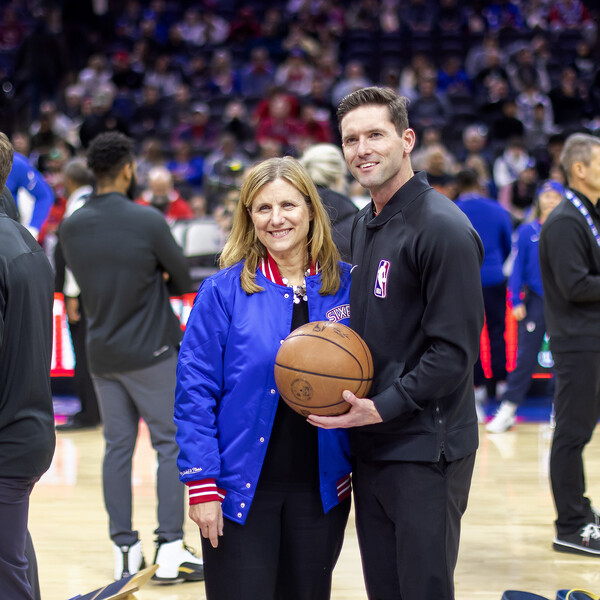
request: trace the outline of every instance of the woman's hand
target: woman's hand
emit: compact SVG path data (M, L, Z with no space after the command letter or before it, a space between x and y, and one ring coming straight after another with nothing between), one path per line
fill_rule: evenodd
M218 544L218 537L223 535L223 515L220 501L211 501L209 502L191 505L189 509L189 517L198 525L201 535L205 538L209 539L213 548L217 548Z

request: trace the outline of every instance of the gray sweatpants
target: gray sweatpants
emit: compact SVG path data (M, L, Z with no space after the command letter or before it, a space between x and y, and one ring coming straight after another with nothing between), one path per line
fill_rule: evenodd
M138 532L132 529L132 460L137 439L140 416L148 426L152 446L156 452L158 464L157 473L158 527L155 531L158 542L169 542L183 538L184 502L184 485L179 481L177 463L178 447L175 441L175 427L173 419L177 356L172 356L158 364L140 370L92 376L99 403L106 446L103 464L103 487L105 503L109 518L110 537L116 545L132 545L138 541Z

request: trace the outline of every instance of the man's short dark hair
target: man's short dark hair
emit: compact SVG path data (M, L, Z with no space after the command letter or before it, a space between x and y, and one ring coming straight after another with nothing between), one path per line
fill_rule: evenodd
M366 87L358 90L348 95L341 100L338 106L337 111L338 124L341 132L341 123L343 118L351 111L362 106L375 105L379 105L388 107L391 120L400 136L409 127L407 105L408 107L408 99L397 94L391 88L381 87Z
M108 132L97 135L91 142L87 152L87 164L90 169L98 180L111 180L115 179L123 167L134 160L134 150L133 141L122 133L116 132Z
M463 169L456 174L456 181L459 193L462 193L466 191L475 189L479 187L479 179L478 175L476 171L472 169Z
M73 159L67 163L64 168L64 177L69 179L79 187L91 185L93 184L93 174L87 167L85 162L80 159Z
M4 133L0 132L0 193L5 185L9 174L11 173L14 154L14 149L8 137Z

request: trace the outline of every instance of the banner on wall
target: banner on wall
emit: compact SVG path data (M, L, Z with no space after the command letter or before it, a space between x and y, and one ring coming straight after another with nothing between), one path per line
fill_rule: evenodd
M74 373L75 360L73 347L68 326L64 299L62 294L56 293L54 298L53 313L53 340L51 370L51 377L72 377ZM176 315L179 319L183 329L184 328L193 305L195 294L188 294L181 297L175 297L171 298L171 304Z

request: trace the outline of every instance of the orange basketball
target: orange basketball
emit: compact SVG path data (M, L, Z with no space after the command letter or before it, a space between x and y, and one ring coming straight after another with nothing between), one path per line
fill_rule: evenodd
M321 415L337 415L348 411L350 406L342 397L343 390L349 390L359 397L365 397L371 386L373 375L373 364L370 352L366 344L358 334L343 324L326 321L316 321L304 325L291 332L282 344L277 354L275 364L275 379L280 394L286 403L294 410L305 417L310 414Z

